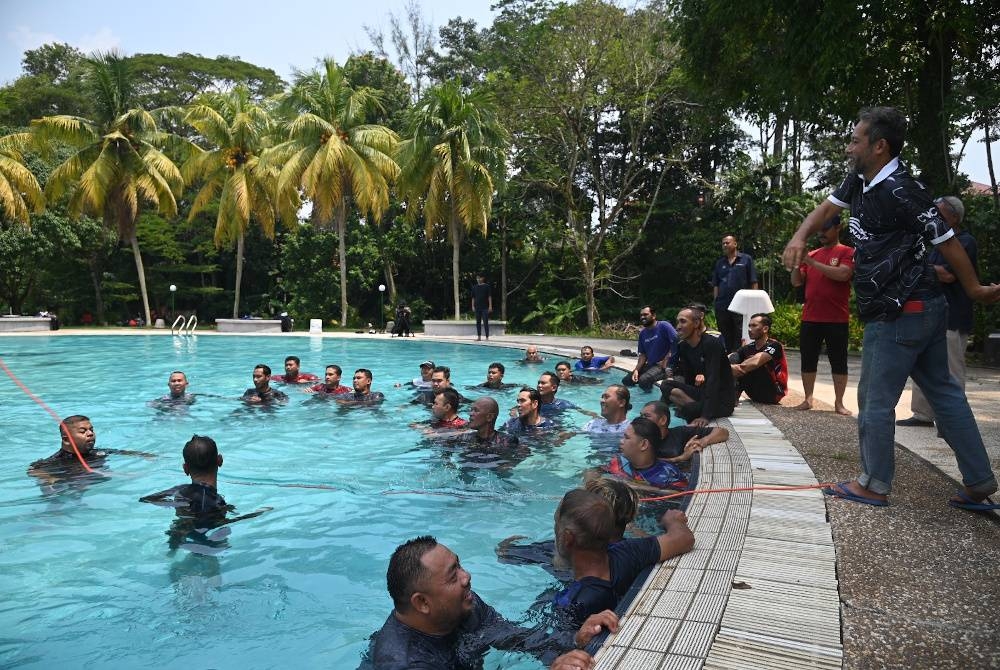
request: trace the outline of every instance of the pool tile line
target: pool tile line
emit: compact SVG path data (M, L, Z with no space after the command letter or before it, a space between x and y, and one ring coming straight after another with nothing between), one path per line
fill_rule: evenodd
M833 541L822 494L816 489L791 492L751 491L694 495L687 511L696 539L695 549L654 568L623 618L621 631L609 638L597 655L597 670L771 668L841 668L842 658L840 607ZM730 440L702 452L697 489L749 487L755 485L809 485L818 483L802 456L756 408L744 401L731 417L717 422L730 429Z

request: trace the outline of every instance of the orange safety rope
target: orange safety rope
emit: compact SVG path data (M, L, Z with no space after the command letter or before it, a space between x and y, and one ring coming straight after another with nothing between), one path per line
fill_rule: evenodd
M787 486L760 486L691 490L681 491L663 496L640 498L640 502L650 502L661 501L691 495L709 493L717 493L751 491L762 491L766 490L775 491L789 491L806 490L830 487L832 484L828 482L811 485Z
M7 366L1 357L0 360L0 366L16 385L22 389L27 395L49 413L59 424L61 433L66 435L73 449L74 453L85 470L92 473L93 469L88 465L79 450L72 435L67 427L59 416L39 398L28 389Z

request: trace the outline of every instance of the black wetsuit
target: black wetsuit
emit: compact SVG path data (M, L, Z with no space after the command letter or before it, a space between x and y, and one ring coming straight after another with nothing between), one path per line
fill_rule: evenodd
M284 402L288 401L288 395L277 389L271 388L261 396L255 387L246 390L241 399L245 401L250 401L256 399L262 402Z
M472 613L464 620L456 631L444 636L427 635L400 622L394 613L390 614L382 628L371 637L369 649L360 666L361 670L474 670L482 667L482 657L489 648L528 652L538 657L547 665L558 654L573 648L573 632L550 634L545 626L525 628L508 621L473 593L474 605Z
M714 428L710 426L703 427L683 426L669 428L667 436L655 448L655 453L658 458L672 458L680 456L683 452L686 445L689 440L696 437L700 438L708 436Z

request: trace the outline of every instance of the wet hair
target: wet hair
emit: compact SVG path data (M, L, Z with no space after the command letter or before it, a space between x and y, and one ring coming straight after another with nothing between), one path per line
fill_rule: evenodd
M555 368L558 370L559 367L564 366L568 369L572 370L572 366L570 362L565 360L556 363Z
M651 407L656 415L660 417L665 417L669 420L671 417L670 406L666 403L662 401L650 401L643 406L645 407Z
M631 425L637 436L648 441L654 449L660 443L660 430L656 423L644 417L639 416L631 421Z
M183 371L177 370L170 372L170 376L177 374L184 376L185 380L187 379L186 375Z
M765 325L769 330L771 327L773 322L771 317L765 313L756 313L751 316L751 318L760 318L763 325Z
M363 373L370 382L373 378L373 375L370 369L360 368L355 371L355 374L359 373Z
M438 545L437 540L432 536L426 535L409 540L396 548L391 556L386 574L387 588L396 610L403 612L408 611L410 607L410 598L417 589L418 584L426 577L427 570L422 563L422 557Z
M537 388L527 386L523 386L519 391L518 394L523 393L521 392L529 394L529 400L540 403L540 395Z
M611 384L608 388L614 389L617 397L620 402L622 402L626 411L631 410L632 406L630 402L630 392L628 388L620 384Z
M261 369L266 376L271 376L272 372L270 367L265 364L259 364L254 367L254 370Z
M68 439L65 431L68 431L78 424L87 421L87 422L91 421L89 417L82 415L72 415L62 419L59 430L61 439ZM62 426L65 425L65 430Z
M460 397L458 392L452 388L447 388L440 391L436 394L444 397L446 405L450 405L453 410L457 411L460 403Z
M560 384L560 380L558 376L554 372L550 371L545 372L541 373L540 377L549 377L552 384L557 388L558 388Z
M284 362L286 363L290 361L295 361L296 365L300 365L300 358L296 356L292 355L286 357Z
M496 400L488 396L482 396L472 403L474 404L482 402L487 405L486 411L493 416L494 422L499 415L499 405Z
M335 364L331 364L326 366L325 365L325 369L330 369L330 368L334 369L338 376L342 376L343 372L341 367Z
M498 362L493 362L488 366L488 370L495 368L499 370L501 374L505 374L505 367L502 363Z
M191 474L208 474L216 472L218 468L218 451L216 442L211 437L195 435L184 445L183 452L184 460Z
M587 550L598 550L605 549L615 534L615 519L609 502L602 495L583 489L574 489L565 494L556 510L556 533L568 530L574 533L576 547Z
M594 348L588 345L585 345L581 347L581 352L582 354L585 350L589 350L591 354L594 354Z
M861 110L859 114L859 122L867 123L867 135L869 143L873 144L882 139L886 140L891 157L899 156L906 138L907 122L905 116L897 109L890 107L869 107Z
M586 490L602 496L610 505L616 527L623 534L625 527L637 517L639 498L637 490L620 480L602 477L588 481L585 485Z
M445 380L450 380L450 367L446 366L435 366L432 371L434 373L439 372L443 372Z

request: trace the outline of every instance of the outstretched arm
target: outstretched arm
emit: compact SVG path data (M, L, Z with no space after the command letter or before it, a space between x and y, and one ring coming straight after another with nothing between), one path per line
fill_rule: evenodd
M659 524L665 529L666 533L656 536L660 546L660 562L687 552L693 548L695 541L693 533L688 526L686 514L678 510L668 510L661 518Z
M791 270L800 266L807 255L807 243L809 236L820 231L823 223L839 213L842 209L829 200L824 200L807 215L787 244L783 253L783 262L786 269Z

